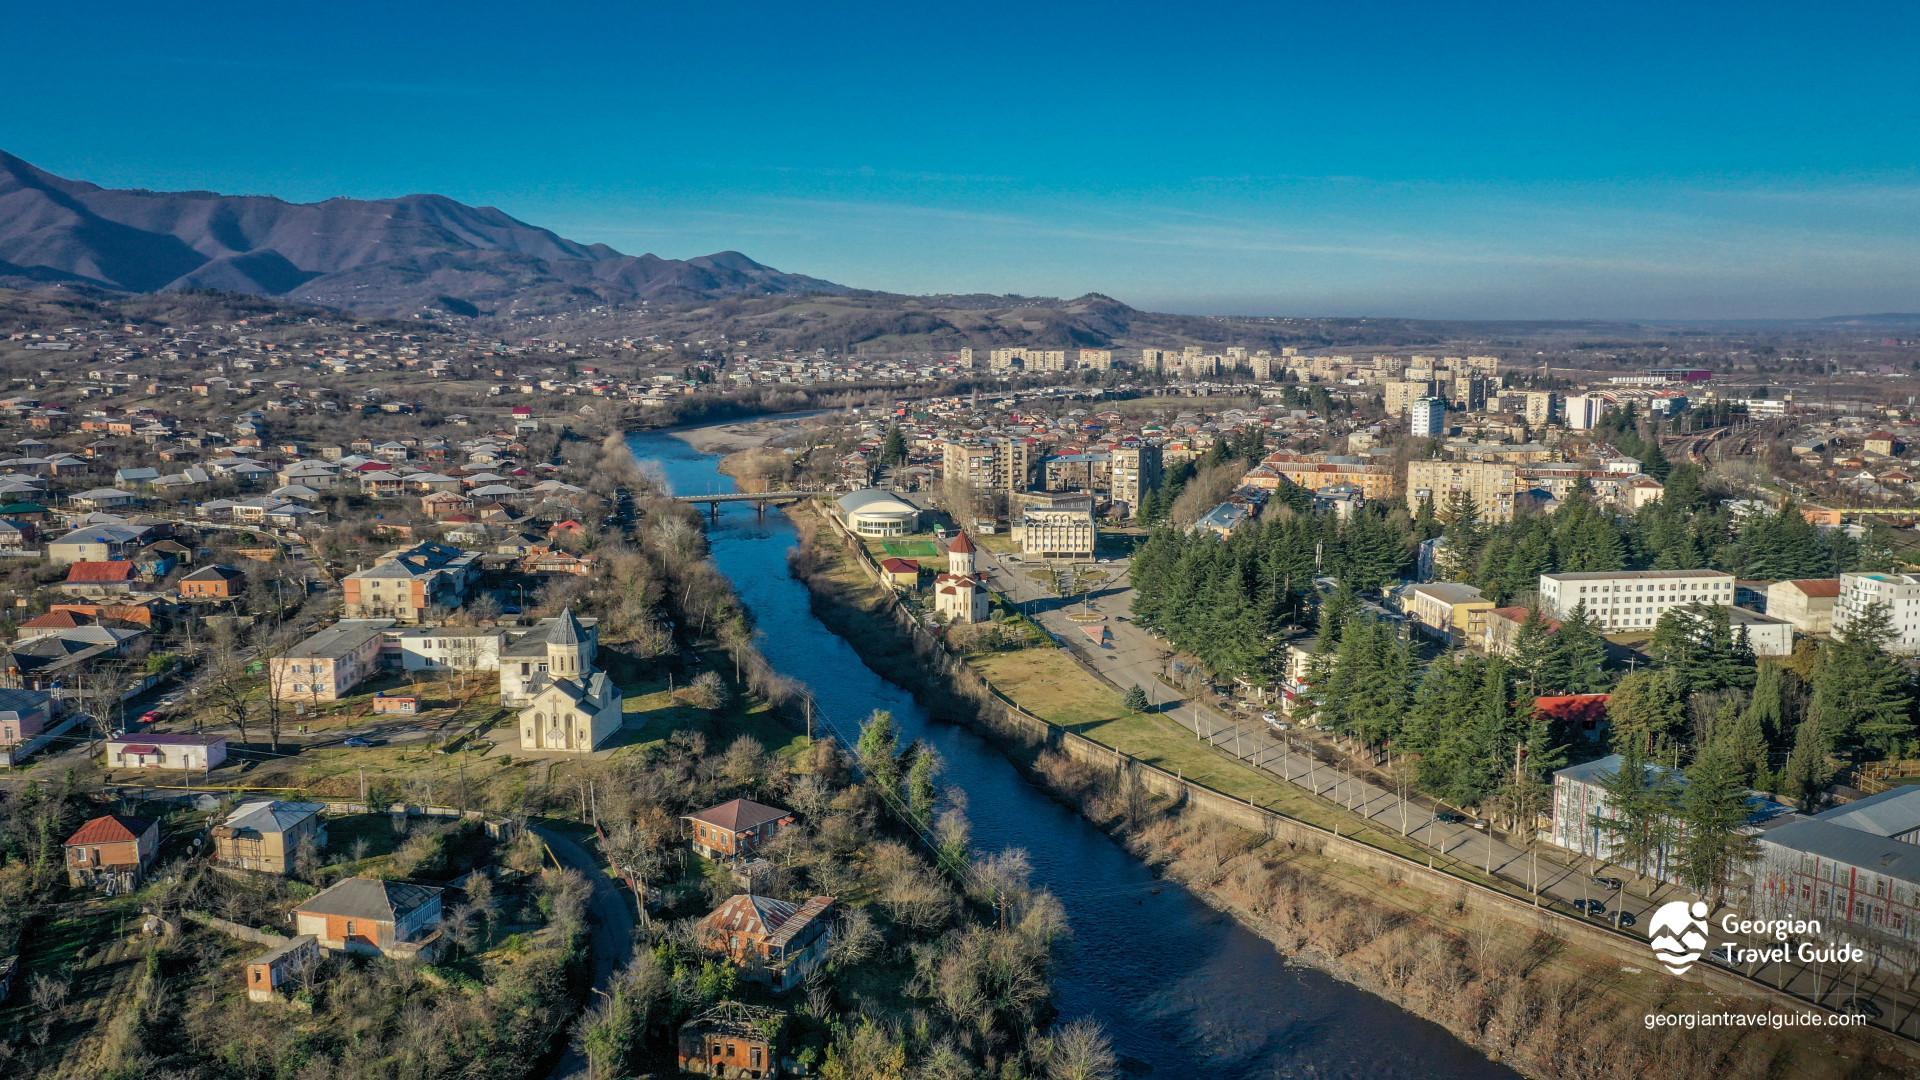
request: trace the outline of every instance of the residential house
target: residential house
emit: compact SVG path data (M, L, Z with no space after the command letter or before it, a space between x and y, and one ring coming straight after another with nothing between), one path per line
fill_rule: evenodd
M73 686L75 677L84 673L94 664L117 658L138 658L145 655L151 644L150 635L143 630L92 625L39 636L16 644L8 650L4 671L0 671L0 683L31 689L56 690Z
M325 847L327 839L323 804L272 800L255 800L241 803L212 832L215 862L228 867L286 875L292 873L303 844L316 853Z
M751 855L775 836L779 830L795 822L792 812L741 798L737 798L682 818L689 823L691 843L695 851L708 858L731 858Z
M138 571L131 561L79 561L68 564L68 574L61 584L62 591L72 595L102 597L128 594L132 589Z
M346 878L299 905L294 912L297 932L314 936L321 947L330 951L384 956L396 959L433 959L440 942L444 889L368 877Z
M157 852L159 839L158 823L150 819L116 814L107 814L88 820L65 841L65 862L70 885L116 893L129 891L139 885Z
M722 956L741 968L749 979L767 983L777 992L793 988L824 962L832 934L829 916L835 902L831 896L815 896L802 904L746 893L732 896L698 923L693 934L700 949Z
M230 566L210 564L183 576L177 583L178 593L183 600L212 601L232 599L245 591L247 579L243 572Z
M105 744L105 767L206 772L224 763L227 757L227 740L224 736L145 732L112 737Z
M0 689L0 747L11 746L34 738L51 724L53 696L48 691L21 689Z
M95 524L75 529L51 541L47 546L47 558L50 565L61 566L83 561L100 562L130 559L133 554L155 534L151 526L120 524Z

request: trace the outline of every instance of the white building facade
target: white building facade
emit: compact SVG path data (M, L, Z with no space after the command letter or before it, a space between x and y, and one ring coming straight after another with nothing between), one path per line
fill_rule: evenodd
M1843 573L1840 578L1839 594L1833 609L1831 623L1834 635L1844 635L1848 626L1863 615L1868 607L1877 602L1886 606L1896 636L1889 650L1906 655L1920 654L1920 575L1889 573Z
M1734 577L1731 573L1709 570L1640 571L1543 574L1539 580L1539 600L1542 608L1557 618L1567 619L1581 603L1604 633L1652 630L1667 611L1693 603L1730 607L1734 604Z

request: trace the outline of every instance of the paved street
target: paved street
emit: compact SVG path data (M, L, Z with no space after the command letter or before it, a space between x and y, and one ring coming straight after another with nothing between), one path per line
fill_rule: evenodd
M1299 731L1273 732L1258 714L1239 717L1183 696L1158 678L1171 654L1170 646L1131 622L1131 588L1126 582L1124 560L1097 567L1110 583L1092 589L1091 608L1105 614L1112 637L1111 648L1099 648L1067 615L1082 608L1053 596L1047 582L1030 579L1025 570L1041 566L987 552L986 565L994 588L1024 606L1079 661L1122 690L1135 684L1146 690L1159 711L1217 749L1317 795L1388 832L1402 834L1428 848L1435 866L1462 865L1500 876L1525 893L1536 882L1541 903L1573 915L1573 901L1601 900L1610 919L1622 910L1633 920L1627 931L1643 937L1650 909L1682 893L1658 881L1650 892L1637 892L1645 883L1629 881L1630 890L1615 893L1594 886L1591 867L1543 843L1529 850L1524 843L1494 832L1440 821L1432 801L1416 795L1404 803L1395 792L1307 751L1312 741ZM1788 988L1802 995L1833 1005L1856 993L1873 999L1884 1014L1878 1022L1920 1037L1920 1014L1913 994L1901 990L1897 972L1836 985L1830 972L1799 968L1789 973ZM1628 880L1635 876L1617 868L1601 868L1601 875ZM1780 974L1770 965L1762 976L1777 985Z

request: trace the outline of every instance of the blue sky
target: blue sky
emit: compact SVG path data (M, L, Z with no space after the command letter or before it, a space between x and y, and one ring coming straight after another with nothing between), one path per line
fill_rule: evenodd
M882 4L628 3L609 5L195 5L192 20L152 4L30 5L8 13L8 107L0 110L0 146L55 172L105 184L274 194L298 200L432 191L499 208L575 239L680 257L733 247L774 265L867 287L923 292L1109 293L1136 305L1178 311L1484 317L1753 317L1920 309L1920 9L1911 4L1658 3Z

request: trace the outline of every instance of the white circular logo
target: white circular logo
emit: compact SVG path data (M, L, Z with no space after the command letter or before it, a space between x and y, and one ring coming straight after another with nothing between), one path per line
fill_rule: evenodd
M1653 914L1649 927L1650 943L1657 960L1674 975L1683 975L1701 958L1708 946L1708 905L1703 901L1674 900L1661 905Z

